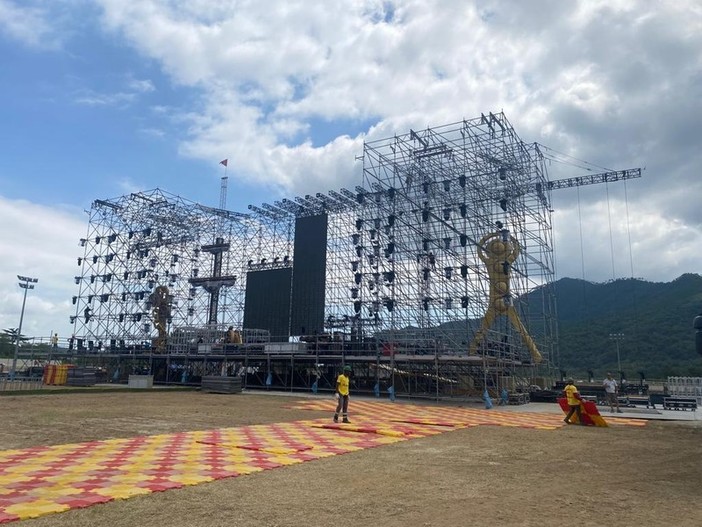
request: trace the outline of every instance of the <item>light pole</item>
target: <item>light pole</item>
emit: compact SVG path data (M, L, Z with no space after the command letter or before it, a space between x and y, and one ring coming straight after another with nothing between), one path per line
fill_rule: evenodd
M619 342L624 339L625 334L621 333L609 333L609 339L615 341L616 345L617 359L618 367L618 371L620 375L622 374L620 356L620 349Z
M24 289L24 293L20 319L18 331L15 337L15 348L11 371L11 380L15 380L16 370L16 365L18 356L19 344L23 321L24 312L26 303L27 293L29 289L34 289L34 284L38 282L38 278L34 278L17 275L19 281L19 286Z

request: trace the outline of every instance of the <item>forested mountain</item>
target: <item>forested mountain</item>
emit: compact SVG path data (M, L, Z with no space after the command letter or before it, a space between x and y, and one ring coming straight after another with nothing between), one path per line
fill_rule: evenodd
M592 369L599 378L608 370L617 371L617 342L619 346L621 366L628 379L637 380L639 371L644 371L647 379L664 378L670 375L702 376L702 356L695 352L693 322L694 317L702 312L702 276L695 274L684 274L670 283L655 283L634 279L623 279L602 283L593 283L577 279L565 278L553 283L557 304L559 334L560 368L574 375L583 376ZM624 334L619 340L611 339L611 334Z

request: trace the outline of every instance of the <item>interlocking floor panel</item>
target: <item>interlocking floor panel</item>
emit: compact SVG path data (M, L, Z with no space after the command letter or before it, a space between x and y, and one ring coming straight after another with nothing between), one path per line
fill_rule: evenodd
M35 517L110 501L271 469L479 425L492 425L551 430L564 426L561 415L386 403L367 401L352 401L351 424L331 423L335 402L331 400L311 400L295 404L295 408L329 411L329 418L201 431L197 431L0 451L0 523ZM640 425L646 422L638 420L616 420L620 424Z

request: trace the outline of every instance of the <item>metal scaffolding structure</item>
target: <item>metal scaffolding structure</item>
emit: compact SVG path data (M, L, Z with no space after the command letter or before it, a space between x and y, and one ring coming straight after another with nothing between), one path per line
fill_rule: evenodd
M190 383L207 373L226 372L244 376L247 386L333 389L333 370L342 363L352 363L361 389L377 393L391 387L396 394L442 396L475 395L488 388L495 393L553 375L557 360L556 310L553 293L554 263L550 200L553 189L638 177L641 171L612 172L583 179L549 181L540 146L522 142L503 113L489 115L364 143L362 182L353 190L343 189L250 206L245 214L209 207L158 190L134 193L114 199L93 201L75 280L78 289L71 318L74 330L67 352L98 355L100 364L118 372L114 379L125 377L125 363L147 365L161 382ZM324 275L324 334L271 336L264 330L244 326L247 280L251 272L295 268L294 256L296 220L323 215L326 227L326 255ZM241 330L243 343L233 347L222 344L228 325ZM280 342L295 344L281 354Z
M361 206L354 236L357 257L353 260L358 296L355 307L369 326L368 330L393 341L400 330L408 344L422 347L427 340L452 353L467 352L481 319L490 307L490 273L479 253L493 235L519 246L519 255L504 274L509 290L502 295L512 304L548 364L555 340L554 309L549 287L554 277L550 202L544 160L537 147L521 141L503 114L490 114L475 119L368 143L364 147L364 185L357 187L356 199ZM507 317L498 317L479 344L481 354L500 357L505 363L529 361L523 335ZM530 293L531 302L538 296L540 306L530 306L526 294Z

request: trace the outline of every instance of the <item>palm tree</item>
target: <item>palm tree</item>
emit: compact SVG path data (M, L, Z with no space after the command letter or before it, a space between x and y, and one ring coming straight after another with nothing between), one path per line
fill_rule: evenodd
M19 333L19 328L8 328L3 330L3 335L1 336L9 340L12 345L17 341L19 335L19 342L30 340L25 336Z

